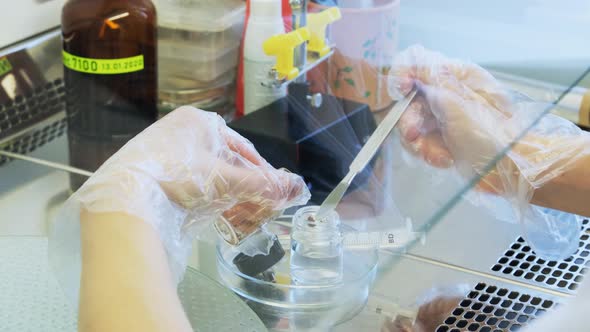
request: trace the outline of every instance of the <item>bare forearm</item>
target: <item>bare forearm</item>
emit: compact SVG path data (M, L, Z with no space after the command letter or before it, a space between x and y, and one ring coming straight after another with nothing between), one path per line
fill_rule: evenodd
M79 332L104 331L120 332L135 331L149 332L172 331L192 331L178 298L170 272L165 252L158 236L151 226L133 217L120 213L94 214L83 212L81 217L82 257L82 272L80 301Z

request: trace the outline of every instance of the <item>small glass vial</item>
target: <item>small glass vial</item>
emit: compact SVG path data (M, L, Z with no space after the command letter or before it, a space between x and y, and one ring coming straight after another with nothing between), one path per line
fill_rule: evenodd
M315 216L320 206L312 206L299 209L293 217L293 226L291 234L291 259L290 257L291 276L294 283L299 285L335 284L342 281L343 271L343 259L342 236L340 225L340 219L338 215L335 211L331 212L328 216L320 220L316 220Z
M258 204L249 202L245 202L236 205L225 212L214 222L214 227L223 240L232 245L239 245L247 238L256 232L265 224L280 214L280 211L276 211Z

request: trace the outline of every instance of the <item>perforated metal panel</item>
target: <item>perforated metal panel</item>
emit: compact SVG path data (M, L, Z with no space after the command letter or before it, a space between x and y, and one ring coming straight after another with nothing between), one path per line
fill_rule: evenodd
M526 294L520 292L483 283L479 283L458 305L441 325L437 328L436 332L447 332L476 331L483 332L516 331L548 310L556 306L556 303L552 300Z
M56 138L61 136L65 133L67 125L65 119L61 119L44 126L37 130L32 131L13 140L5 146L1 148L6 151L22 154L26 154L31 152ZM0 155L0 166L12 159Z
M562 261L548 261L538 257L534 253L523 238L519 237L496 263L491 267L492 271L511 276L521 279L529 283L537 284L567 292L574 293L583 279L590 263L590 226L588 220L584 220L578 249L573 256Z
M16 153L25 154L32 152L37 148L64 134L66 129L65 110L65 92L62 80L57 80L37 89L29 95L16 97L14 100L0 106L0 149ZM8 158L0 157L0 165L7 162Z

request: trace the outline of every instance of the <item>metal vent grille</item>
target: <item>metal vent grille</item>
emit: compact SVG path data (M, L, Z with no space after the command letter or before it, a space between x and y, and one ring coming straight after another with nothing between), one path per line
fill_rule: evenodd
M533 296L483 283L479 283L459 304L439 327L437 328L436 332L453 332L468 331L491 332L517 331L531 321L557 305L551 300Z
M31 152L65 133L67 125L65 119L61 119L41 128L40 130L35 130L10 141L10 143L2 148L3 150L15 153L26 154ZM0 158L0 166L10 161L12 159L1 155Z
M24 154L32 152L37 148L64 134L66 129L65 110L65 90L62 80L57 80L36 89L32 94L17 97L13 100L0 106L0 149L16 153ZM0 157L0 165L7 162L10 158Z
M504 254L491 269L496 272L516 277L530 283L535 283L572 293L576 290L583 279L590 263L590 228L588 220L584 220L578 249L573 256L562 261L547 261L536 256L523 238L519 237Z

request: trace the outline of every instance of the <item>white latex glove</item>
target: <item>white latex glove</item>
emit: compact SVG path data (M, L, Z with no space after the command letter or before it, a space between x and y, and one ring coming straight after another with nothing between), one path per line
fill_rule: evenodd
M514 142L518 142L490 175L484 179L485 188L499 193L509 191L511 186L503 181L515 181L521 173L531 189L538 188L562 172L576 160L576 154L586 149L588 142L588 136L569 121L551 114L545 115L537 125L527 131L550 105L536 103L529 100L520 100L507 90L486 70L475 64L448 58L439 53L427 50L420 46L412 46L398 55L393 64L389 83L390 93L396 96L407 94L415 85L421 93L400 120L398 127L404 143L410 150L434 166L443 167L457 166L465 175L486 175L485 169L501 151ZM501 171L513 171L509 175Z
M390 90L393 95L406 94L416 85L420 93L401 119L398 126L403 141L410 151L418 155L431 164L438 167L449 167L455 164L467 177L481 172L510 140L510 134L502 132L503 128L493 128L494 132L490 133L487 126L505 122L507 118L506 110L509 106L509 98L507 94L490 74L477 65L464 63L446 58L441 54L430 51L418 46L414 46L403 52L395 59L390 81Z
M50 235L50 260L60 279L67 286L71 296L76 297L79 289L69 286L79 284L80 268L80 231L79 220L81 208L95 213L120 212L137 217L153 226L160 236L168 255L173 274L179 282L184 271L192 240L199 231L213 222L223 214L227 219L238 221L243 219L263 221L294 205L303 205L308 201L310 194L303 180L297 175L273 168L256 151L251 143L226 126L222 118L214 113L205 112L191 107L181 107L142 132L129 142L101 166L98 170L80 189L69 198L55 222Z
M419 96L400 120L398 127L404 145L411 151L435 167L455 167L468 181L482 176L478 188L488 192L501 194L512 202L517 217L525 227L524 233L540 235L537 239L526 237L537 253L551 259L556 259L573 252L579 225L568 225L557 218L529 205L535 190L561 174L588 150L589 137L572 123L551 114L541 117L549 106L516 97L508 91L490 74L478 65L447 58L441 54L427 50L420 46L413 46L399 54L394 61L390 75L389 89L392 96L406 95L415 85L419 91ZM519 142L502 158L496 158L514 142ZM547 250L540 248L542 241ZM538 118L542 119L531 129Z

